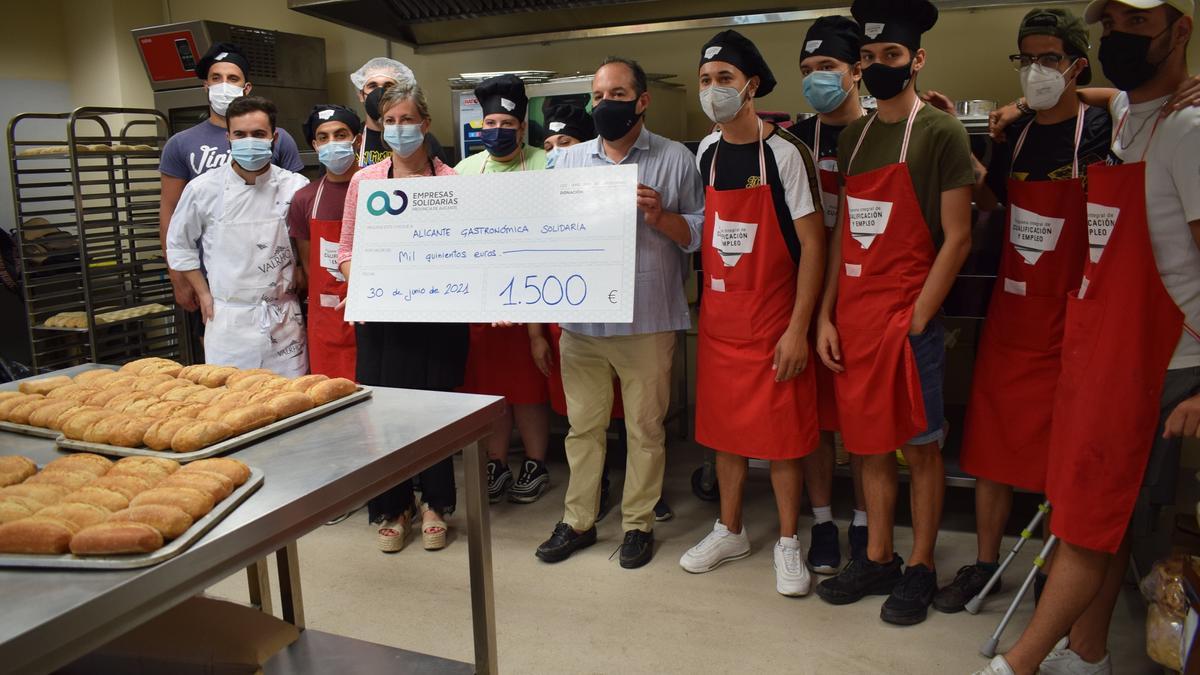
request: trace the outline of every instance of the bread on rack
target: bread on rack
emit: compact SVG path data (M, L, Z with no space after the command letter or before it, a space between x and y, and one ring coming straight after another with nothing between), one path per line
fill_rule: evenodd
M104 368L94 368L82 372L75 375L72 379L73 383L89 386L98 386L98 384L92 384L98 380L102 381L115 375L115 371Z
M47 394L47 397L51 399L64 400L85 401L93 395L97 393L99 390L89 385L70 383L55 389Z
M62 554L68 551L70 541L76 530L67 522L53 518L34 516L0 525L0 553L25 554Z
M71 471L89 473L96 477L105 475L116 464L111 460L95 453L74 453L55 459L44 466L43 471Z
M134 522L149 525L159 532L165 541L177 538L189 529L195 520L179 507L162 504L145 504L140 506L134 506L113 514L107 522Z
M0 403L8 400L14 398L26 396L27 395L15 390L7 390L3 391L0 391Z
M313 399L316 405L322 405L354 393L357 389L357 385L351 380L344 378L334 378L315 385L305 392Z
M0 421L9 421L9 416L15 408L29 401L45 398L43 394L22 394L22 395L8 398L0 402Z
M54 505L46 507L37 512L35 516L54 518L68 523L78 529L105 521L110 515L109 511L93 504L60 502Z
M266 401L265 405L280 419L286 418L304 412L313 408L315 404L312 398L303 392L279 392Z
M53 401L49 399L35 399L33 400L28 400L16 406L9 412L7 421L17 424L27 425L31 414L39 407Z
M292 380L284 387L285 390L290 391L307 392L308 389L315 385L330 379L328 376L321 374L312 374L299 377Z
M48 471L44 470L26 479L25 484L47 484L56 485L74 490L84 486L96 478L94 474L78 471Z
M63 435L72 440L84 440L84 435L91 426L106 418L119 414L117 410L107 409L78 409L69 416L62 425Z
M233 434L230 427L220 422L204 420L194 420L192 423L179 429L172 438L171 447L175 453L184 453L197 451L224 440Z
M31 459L18 455L2 455L0 459L0 487L20 483L37 473L37 466Z
M66 376L55 376L51 377L26 381L19 384L18 388L20 392L27 394L39 394L44 395L48 394L55 389L72 383L71 377Z
M255 368L253 369L241 370L229 376L225 382L225 386L232 390L239 390L237 384L243 380L258 375L263 375L274 376L273 371L263 368Z
M29 415L28 425L49 429L61 414L78 407L83 404L75 401L65 400L56 400L46 399L45 404L40 406Z
M14 495L5 496L0 494L0 524L6 523L30 517L38 510L42 507L38 501Z
M231 436L237 436L270 424L277 420L277 416L268 406L261 404L251 404L233 409L221 417L219 421L231 428Z
M170 417L159 420L147 430L144 439L146 446L156 451L171 451L172 439L177 431L193 423L193 419L185 417Z
M149 392L160 385L175 381L177 378L165 373L153 373L155 374L140 375L132 382L131 388L136 391L144 391Z
M212 388L223 386L228 378L230 376L238 372L237 368L225 366L219 366L205 373L199 383L205 386Z
M230 495L234 489L233 480L221 474L210 472L200 471L182 472L175 473L160 483L157 488L183 487L196 489L209 495L215 503L219 502Z
M216 457L198 460L187 464L181 468L179 472L203 471L223 474L234 482L235 487L242 485L249 479L251 472L248 466L239 460L226 457Z
M150 393L162 399L169 392L174 389L181 388L189 388L195 385L187 381L173 377L168 380L162 382L150 390Z
M154 482L142 477L127 475L106 475L98 478L86 486L111 490L122 494L128 501L135 496L155 486Z
M139 522L110 521L82 529L69 540L70 552L77 556L133 554L153 552L163 546L163 535L151 525Z
M223 387L204 387L202 384L202 391L196 392L188 396L185 400L189 402L210 403L214 400L228 393L228 390Z
M154 488L138 495L131 502L131 506L139 506L149 504L159 504L178 507L194 519L199 519L211 511L214 506L214 501L211 496L199 490L187 487L168 487L166 488Z
M192 395L202 391L209 391L208 388L182 380L177 380L185 383L184 387L175 387L164 393L159 397L165 401L175 401L184 402Z
M69 493L69 489L57 485L21 483L0 488L0 496L10 495L21 496L33 499L46 506L52 505L60 501L62 497Z
M151 466L156 467L161 470L167 475L173 474L181 468L180 463L172 459L157 457L151 457L134 456L122 458L115 463L113 469L126 466Z
M111 513L127 508L129 504L129 499L117 491L89 484L63 497L60 503L65 504L88 504L102 508Z

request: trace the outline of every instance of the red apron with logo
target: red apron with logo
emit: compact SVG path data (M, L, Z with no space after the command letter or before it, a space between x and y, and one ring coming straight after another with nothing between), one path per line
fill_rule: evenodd
M322 178L317 190L309 220L310 239L308 293L309 306L307 321L310 372L354 380L356 373L356 340L354 326L344 320L344 310L335 309L346 295L347 283L338 269L336 260L342 225L341 220L323 220L316 217L326 179Z
M719 142L715 145L706 198L701 254L706 286L700 314L697 353L696 412L695 441L719 451L769 460L795 459L814 451L818 442L814 369L808 366L796 377L777 383L772 367L777 343L787 328L794 307L797 267L782 236L770 185L721 191L714 189ZM759 177L766 177L761 121L759 125Z
M1069 296L1063 344L1062 368L1053 411L1046 493L1053 506L1051 531L1072 545L1114 553L1124 537L1140 488L1160 414L1160 396L1166 372L1184 326L1184 316L1161 282L1150 241L1145 198L1145 162L1141 161L1116 166L1092 165L1088 172L1089 257L1080 289ZM1124 117L1113 134L1118 139Z
M836 224L839 197L840 191L839 174L836 168L836 157L821 157L820 152L821 123L818 116L815 126L812 151L817 160L821 202L825 225L829 232L833 231ZM818 418L819 428L823 431L836 431L840 429L834 386L835 375L818 357L809 359L813 367L817 385L818 399ZM832 162L834 169L829 169L824 166L826 162Z
M550 374L548 380L549 399L552 410L563 417L567 416L567 410L565 393L562 378L559 343L561 338L562 330L559 324L547 324L547 338L550 348L551 357ZM623 407L619 380L614 377L613 388L615 392L610 419L623 419Z
M882 454L892 452L928 428L917 366L909 338L913 309L937 254L913 186L906 159L913 122L923 103L917 102L910 113L897 163L845 178L846 213L843 218L842 257L835 318L845 370L834 379L843 441L848 451L857 454ZM874 119L874 115L865 125L847 167L847 175Z
M1054 394L1059 377L1067 294L1078 288L1087 254L1087 204L1077 159L1086 106L1080 105L1074 139L1073 177L1069 180L1023 181L1008 179L1008 240L1002 251L999 273L979 347L965 427L961 464L965 472L996 482L1040 493L1044 488ZM1033 123L1023 130L1013 150L1014 164Z

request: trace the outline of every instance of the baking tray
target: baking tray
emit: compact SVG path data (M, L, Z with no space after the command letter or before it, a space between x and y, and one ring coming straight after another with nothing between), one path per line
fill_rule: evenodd
M179 537L156 551L149 553L132 555L79 557L71 554L56 555L0 554L0 568L15 567L83 569L132 569L155 565L178 555L199 539L235 509L265 482L262 470L250 466L251 474L248 480L201 518Z
M246 433L193 452L179 453L168 451L157 451L146 448L128 448L68 439L60 434L56 436L58 449L64 451L80 451L112 456L141 456L165 458L185 463L226 453L253 443L268 436L300 425L371 397L373 392L369 387L359 386L357 391L349 395Z
M30 436L43 438L56 439L61 435L60 431L36 426L21 424L5 421L0 421L0 430Z

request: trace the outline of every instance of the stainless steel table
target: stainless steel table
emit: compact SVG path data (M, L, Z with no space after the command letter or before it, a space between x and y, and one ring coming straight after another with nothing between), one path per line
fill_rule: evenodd
M267 479L261 489L186 552L155 567L126 571L0 570L0 671L26 673L49 672L78 658L242 568L256 570L255 562L276 551L278 559L284 619L304 628L295 540L388 488L462 449L464 454L466 512L475 650L476 673L497 673L490 537L482 440L503 411L503 399L496 397L394 389L375 387L373 398L228 455L264 470ZM61 455L50 441L0 431L0 454L23 454L42 464ZM54 374L72 374L84 368L72 368Z

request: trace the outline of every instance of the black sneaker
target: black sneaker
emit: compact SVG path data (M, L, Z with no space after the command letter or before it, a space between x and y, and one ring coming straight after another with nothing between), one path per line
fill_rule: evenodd
M858 526L850 525L848 532L848 537L850 549L850 559L865 560L868 558L867 552L868 546L868 526Z
M523 463L520 475L509 491L509 500L514 503L534 503L549 489L549 474L543 462L527 458Z
M606 477L602 482L597 515L596 518L596 523L604 519L611 509L612 505L611 501L610 486Z
M840 566L841 560L841 555L838 529L836 523L830 521L814 525L811 529L811 535L810 548L808 554L808 564L813 572L824 574L835 574Z
M670 521L674 516L673 511L661 496L654 508L655 521L660 522Z
M830 604L839 605L851 604L860 600L867 595L888 595L902 578L902 559L896 554L889 563L877 563L866 558L852 558L848 565L837 575L821 582L816 589L817 595Z
M596 531L595 526L581 533L577 532L569 525L563 522L558 522L555 527L551 537L537 548L535 556L545 562L550 563L559 562L566 559L576 551L590 546L596 542Z
M959 568L953 581L948 585L938 590L933 599L932 606L937 610L944 613L956 613L962 611L968 602L980 592L991 578L992 573L975 564ZM993 593L1001 590L1000 582L993 587Z
M512 473L506 462L494 460L489 460L487 464L488 494L490 503L497 503L502 500L503 496L508 490L513 481Z
M644 566L652 559L654 539L653 532L645 532L638 530L630 530L625 533L623 542L620 548L620 567L628 569L634 569Z
M896 584L889 597L883 604L880 615L883 621L897 625L913 625L923 622L927 616L928 609L937 590L936 572L923 564L906 567L900 582Z

